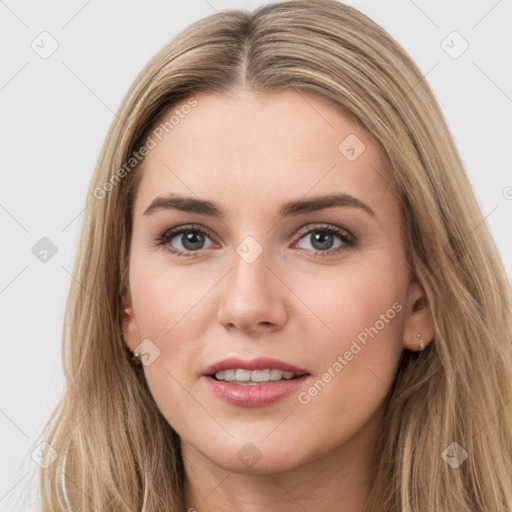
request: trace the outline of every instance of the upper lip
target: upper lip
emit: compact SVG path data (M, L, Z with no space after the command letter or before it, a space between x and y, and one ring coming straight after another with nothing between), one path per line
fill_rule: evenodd
M249 360L245 360L235 357L231 357L212 364L204 370L204 375L210 375L214 374L218 371L232 369L262 370L267 369L279 369L283 371L288 371L300 375L309 373L303 369L286 362L271 358L261 357Z

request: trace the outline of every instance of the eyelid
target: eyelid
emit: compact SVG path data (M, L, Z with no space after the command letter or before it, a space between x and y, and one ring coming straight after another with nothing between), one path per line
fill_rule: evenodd
M318 231L324 230L336 233L340 232L349 237L353 239L355 238L351 233L351 232L344 228L328 223L310 223L305 226L299 230L299 234L297 236L301 237L311 231L319 230Z

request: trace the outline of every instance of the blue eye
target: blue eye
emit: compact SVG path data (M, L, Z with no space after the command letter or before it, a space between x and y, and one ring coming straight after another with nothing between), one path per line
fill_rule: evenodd
M205 240L210 239L209 231L204 228L193 225L183 225L165 231L158 236L155 242L156 245L164 247L170 253L179 257L183 256L188 257L193 256L202 249L214 246L205 247ZM347 250L355 245L355 239L348 231L329 224L311 228L300 235L299 241L304 239L309 240L312 247L302 250L312 250L315 256L320 258L334 255ZM177 248L172 242L176 238L182 246ZM342 241L334 247L336 238Z
M178 256L189 255L185 252L196 252L199 250L204 248L205 237L209 238L207 232L203 229L197 228L190 225L185 225L165 231L157 239L157 245L166 247L169 252ZM170 242L175 238L179 239L183 248L184 249L176 249Z
M345 250L355 245L355 240L347 231L331 225L325 225L312 229L310 229L300 237L300 241L304 239L309 240L313 250L315 251L315 255L319 257L327 257ZM335 248L333 246L337 237L341 242Z

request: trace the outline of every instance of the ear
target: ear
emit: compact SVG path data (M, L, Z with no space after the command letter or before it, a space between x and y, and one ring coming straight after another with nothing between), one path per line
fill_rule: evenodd
M421 341L424 349L432 340L434 335L434 321L428 298L421 284L414 278L409 285L408 299L407 297L405 312L406 316L405 326L403 336L403 347L412 351L421 351Z
M130 350L134 350L140 343L140 338L137 324L135 318L130 296L128 292L124 292L122 296L121 318L123 337L126 344Z

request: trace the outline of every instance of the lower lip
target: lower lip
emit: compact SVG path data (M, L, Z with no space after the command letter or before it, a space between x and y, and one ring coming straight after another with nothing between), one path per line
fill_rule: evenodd
M225 402L242 407L252 408L257 407L263 407L289 395L301 387L309 375L304 375L300 377L288 380L272 381L259 384L234 384L224 381L220 381L208 376L203 376L213 394Z

